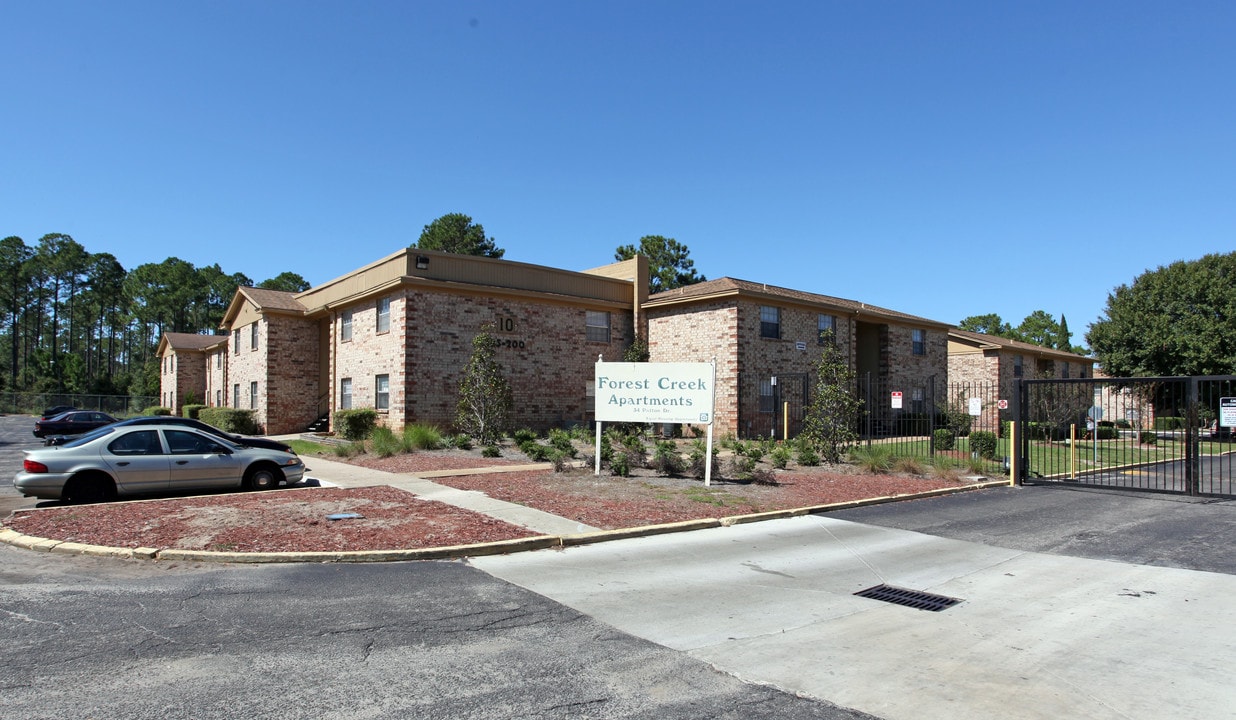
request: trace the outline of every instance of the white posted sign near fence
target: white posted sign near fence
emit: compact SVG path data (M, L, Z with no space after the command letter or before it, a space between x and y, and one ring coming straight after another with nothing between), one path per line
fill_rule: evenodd
M638 363L597 361L592 389L597 426L596 475L601 473L602 422L622 422L705 425L707 429L706 457L712 458L715 363ZM705 463L704 485L710 485L712 462Z
M692 424L708 425L712 422L714 398L714 365L710 363L653 363L597 362L594 381L595 413L597 421L618 422Z

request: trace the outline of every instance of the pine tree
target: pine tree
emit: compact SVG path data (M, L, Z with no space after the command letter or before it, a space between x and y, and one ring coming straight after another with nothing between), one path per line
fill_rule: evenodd
M832 337L832 333L827 331L822 336L825 340L822 354L816 369L816 384L814 396L807 411L801 437L825 462L838 463L846 446L857 440L857 425L862 403L855 395L855 375Z
M494 444L507 429L509 416L513 403L511 388L496 357L497 340L491 333L494 327L486 325L473 340L473 351L465 370L461 383L457 419L458 428L484 445Z

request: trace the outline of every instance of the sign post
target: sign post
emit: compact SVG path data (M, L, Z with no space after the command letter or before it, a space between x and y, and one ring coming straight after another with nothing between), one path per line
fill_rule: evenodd
M710 485L712 461L715 361L707 363L650 363L604 362L599 359L595 367L594 394L597 435L595 474L600 475L602 422L623 422L677 424L701 424L707 426L707 452L705 468L705 485Z

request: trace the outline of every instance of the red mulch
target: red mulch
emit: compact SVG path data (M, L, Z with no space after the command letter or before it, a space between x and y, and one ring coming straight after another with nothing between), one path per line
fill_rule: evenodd
M425 501L395 488L308 488L82 506L53 507L13 514L3 524L25 535L124 548L146 547L245 552L280 551L357 551L452 546L533 536L540 534L480 514L436 502ZM637 477L594 476L590 470L499 472L437 478L433 481L459 489L482 491L491 497L532 507L602 529L610 529L793 508L920 492L962 484L957 480L897 475L868 475L809 468L776 474L777 486L716 480L707 488L701 480L658 477L645 473ZM458 452L420 452L383 459L368 457L352 460L367 467L402 473L520 464L520 460L485 458ZM334 513L360 513L361 519L327 520Z

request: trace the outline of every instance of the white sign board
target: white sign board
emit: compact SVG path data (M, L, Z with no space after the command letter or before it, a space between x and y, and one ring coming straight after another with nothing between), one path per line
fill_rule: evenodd
M692 424L710 424L713 418L714 402L714 365L710 363L648 363L598 362L595 366L595 414L598 422L626 422Z
M1236 397L1222 397L1220 400L1219 426L1223 427L1236 427Z
M983 411L983 403L981 398L973 397L968 399L968 414L972 416L981 416Z
M902 408L903 402L903 395L901 391L893 391L891 394L891 407L894 409L898 409Z

